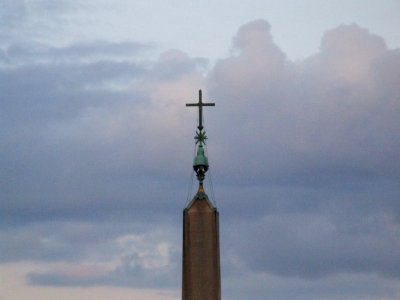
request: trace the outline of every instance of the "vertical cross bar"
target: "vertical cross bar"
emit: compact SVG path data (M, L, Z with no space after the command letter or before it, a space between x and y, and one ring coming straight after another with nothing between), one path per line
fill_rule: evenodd
M198 103L189 103L185 105L188 106L195 106L199 107L199 122L198 129L201 131L203 128L203 106L215 106L215 103L203 103L202 100L202 90L199 90L199 98Z

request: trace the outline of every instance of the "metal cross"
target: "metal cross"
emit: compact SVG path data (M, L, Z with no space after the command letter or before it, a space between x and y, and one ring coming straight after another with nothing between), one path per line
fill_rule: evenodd
M199 108L199 122L198 129L201 131L203 129L202 122L202 110L203 106L215 106L215 103L203 103L202 100L202 92L203 91L199 90L199 102L197 103L189 103L185 105L188 106L198 106Z

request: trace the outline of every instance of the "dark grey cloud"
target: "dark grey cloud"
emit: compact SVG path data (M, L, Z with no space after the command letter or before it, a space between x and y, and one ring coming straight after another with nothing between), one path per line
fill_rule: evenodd
M269 299L267 300L277 299L281 300L288 299L297 299L301 300L314 299L338 300L343 299L349 300L356 299L396 299L397 295L397 289L390 285L386 280L376 276L370 275L364 275L352 276L347 274L343 274L339 276L314 280L307 280L283 278L265 275L265 274L257 275L245 273L248 279L245 283L238 277L233 280L229 279L224 281L225 285L229 285L229 294L223 294L230 299L246 299L250 294L256 299Z
M135 42L125 42L113 43L102 41L95 41L83 43L75 43L68 46L56 47L44 44L27 42L25 41L11 44L4 49L4 55L9 63L16 63L20 64L26 60L33 61L43 60L46 61L54 61L55 59L59 62L66 60L73 60L75 63L78 60L98 60L102 58L125 58L125 63L128 58L134 59L140 53L150 49L152 45L147 45Z
M60 63L56 58L44 63L33 62L29 59L22 65L2 67L0 71L0 85L2 89L1 117L2 154L1 163L2 208L3 222L17 219L22 220L71 217L81 218L106 216L110 208L126 215L127 210L140 216L136 211L140 205L154 211L152 207L156 201L162 207L167 208L164 190L168 186L176 189L178 184L170 180L185 170L184 166L172 168L182 156L174 148L182 144L180 123L175 114L184 112L184 105L176 113L175 104L170 115L161 110L163 106L178 99L156 99L153 105L149 89L163 81L171 85L176 81L171 77L159 78L159 73L175 70L175 74L190 73L197 74L196 63L187 58L178 59L161 56L161 62L149 67L145 63L122 62L111 59L91 62L70 61ZM98 49L92 44L94 57L104 50L102 46ZM186 169L190 170L190 152L186 156L189 163ZM161 169L170 169L173 173L165 174ZM172 198L176 191L171 190L168 196ZM186 184L184 176L177 181ZM185 75L178 75L175 80L181 80Z
M357 217L352 223L339 224L327 217L316 216L311 214L287 214L281 215L277 214L258 221L252 226L243 225L236 229L237 236L244 236L244 232L253 232L252 236L244 242L245 246L240 249L241 255L253 270L266 271L282 276L292 276L318 278L337 273L376 273L383 276L399 278L399 256L396 250L399 246L398 235L390 231L390 227L397 225L392 218L375 215L378 220L364 220L367 218ZM245 253L253 253L246 257Z
M9 69L5 69L0 73L1 87L3 91L2 106L2 114L4 119L12 124L32 121L47 122L51 119L58 120L75 116L83 109L89 105L96 106L103 104L107 99L109 104L114 102L106 98L107 96L115 96L115 101L127 99L128 95L121 93L114 93L102 90L103 85L112 84L113 82L130 78L134 78L144 71L141 65L125 63L125 64L107 61L99 62L81 65L43 65L37 64Z

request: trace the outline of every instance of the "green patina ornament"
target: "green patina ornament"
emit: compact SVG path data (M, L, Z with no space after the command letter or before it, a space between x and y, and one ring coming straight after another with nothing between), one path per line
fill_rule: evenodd
M197 154L194 159L193 162L193 168L196 174L198 180L201 186L205 177L205 173L207 172L209 167L208 160L204 152L204 148L202 144L199 144L198 148L197 149Z
M197 151L197 155L195 157L193 161L193 166L195 167L199 167L201 166L209 168L208 167L208 159L205 154L204 152L204 148L202 144L201 143L198 147Z

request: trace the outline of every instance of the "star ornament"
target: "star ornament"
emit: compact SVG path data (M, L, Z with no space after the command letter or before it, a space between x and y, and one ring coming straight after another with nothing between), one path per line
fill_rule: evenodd
M196 144L200 143L201 144L207 144L204 142L208 139L207 138L205 131L197 131L196 134L195 138L196 142Z

